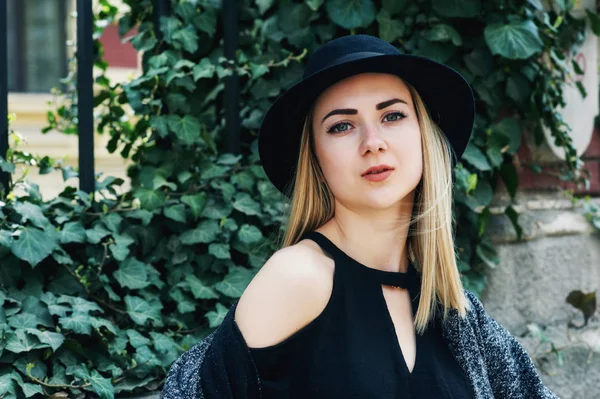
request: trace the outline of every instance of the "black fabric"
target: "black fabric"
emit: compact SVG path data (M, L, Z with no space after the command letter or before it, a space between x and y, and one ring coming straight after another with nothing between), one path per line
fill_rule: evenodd
M418 273L411 264L407 273L390 272L369 268L348 256L323 235L317 232L312 232L302 236L313 240L334 257L335 264L334 285L330 300L323 312L305 327L279 344L264 348L249 348L261 380L263 398L377 398L381 399L418 398L474 398L469 382L460 366L451 353L442 335L442 327L439 319L433 319L425 333L417 336L416 360L413 371L409 372L400 347L382 290L382 284L406 287L411 294L414 316L418 307L420 282Z
M442 347L436 351L435 342L442 343L437 337L430 349L417 343L417 363L412 375L403 372L399 349L393 342L392 320L382 323L390 314L382 313L381 308L387 310L382 294L379 298L380 307L373 307L371 317L367 308L357 312L356 301L332 301L329 307L337 312L334 319L343 321L337 327L322 316L278 346L281 361L270 365L261 363L264 386L246 342L234 319L237 301L231 306L220 326L200 342L181 355L170 367L160 398L165 399L200 399L211 398L230 399L295 398L312 389L316 394L307 393L305 398L393 398L402 397L427 398L466 397L464 379L452 364L453 360ZM442 326L444 340L465 374L475 399L513 398L517 399L559 399L556 395L545 386L528 354L518 340L488 314L474 292L463 290L469 307L465 318L461 317L457 309L450 308ZM373 290L360 288L372 286L367 279L377 281L376 274L366 271L366 267L338 252L339 263L354 272L336 273L335 298L352 294L351 290L355 288L354 298L366 294L374 295ZM347 278L349 274L364 280L365 284L351 286L352 279ZM306 369L312 364L303 359L325 362L315 366L315 370ZM337 376L337 388L327 378L333 375ZM272 378L277 372L276 368L281 368L280 379ZM421 354L428 352L438 357L432 359ZM300 346L303 339L312 343L308 346ZM339 281L351 282L344 287ZM329 244L322 240L322 246ZM339 334L326 336L332 332Z

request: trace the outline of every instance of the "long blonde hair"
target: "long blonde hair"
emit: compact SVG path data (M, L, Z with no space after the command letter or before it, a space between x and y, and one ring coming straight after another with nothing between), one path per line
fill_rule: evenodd
M431 119L424 103L414 87L406 82L415 106L421 134L423 154L423 175L415 193L415 199L406 244L410 261L421 274L422 281L420 303L414 322L415 329L419 334L424 332L431 318L435 317L437 300L443 307L443 315L445 319L450 308L457 309L461 318L466 315L467 303L457 266L453 233L452 204L453 192L451 162L451 147L444 133ZM304 121L297 167L293 184L287 187L287 196L292 199L286 217L287 223L285 229L280 230L279 248L295 245L303 234L317 229L333 217L335 203L333 194L326 183L316 156L312 126L314 104Z

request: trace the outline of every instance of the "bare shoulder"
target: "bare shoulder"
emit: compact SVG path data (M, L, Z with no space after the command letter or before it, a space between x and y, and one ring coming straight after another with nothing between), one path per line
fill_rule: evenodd
M266 262L247 287L239 300L235 313L234 318L248 346L252 348L266 347L277 344L289 337L315 319L325 308L331 295L333 284L333 261L324 254L315 242L308 240L303 241L275 252Z

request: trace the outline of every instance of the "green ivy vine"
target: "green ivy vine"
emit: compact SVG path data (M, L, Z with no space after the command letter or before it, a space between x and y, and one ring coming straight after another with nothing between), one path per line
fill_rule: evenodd
M108 149L134 161L127 172L133 189L120 194L121 179L99 176L95 195L69 187L53 200L43 201L37 187L21 175L4 188L0 211L0 398L51 396L111 398L160 389L171 362L219 325L227 311L278 244L270 238L280 232L288 203L267 179L259 163L256 137L263 115L277 95L300 79L306 56L328 39L352 33L366 33L382 37L405 52L427 56L454 67L471 82L478 100L473 140L456 170L455 213L459 265L465 287L479 294L485 285L486 270L500 263L487 231L492 194L501 180L514 200L519 180L513 158L525 131L541 140L542 124L550 130L557 144L568 154L561 173L563 179L585 184L586 177L560 113L565 81L582 70L569 58L583 41L586 20L571 16L572 1L555 1L548 6L539 1L362 0L354 3L343 0L238 0L239 44L235 60L224 58L220 0L172 0L170 13L155 26L151 0L124 0L131 10L119 18L110 0L101 0L96 11L96 38L104 26L118 20L122 36L136 26L138 32L128 39L143 56L143 74L129 82L110 82L100 43L96 42L96 65L103 73L96 78L95 109L98 133L110 135ZM223 98L224 79L234 73L240 76L241 151L238 155L223 151L225 126ZM65 181L78 173L61 161L20 152L18 134L12 132L13 144L0 169L15 174L15 164L39 167L41 172L62 171ZM44 130L76 134L77 103L70 75ZM510 205L505 210L520 237L517 211ZM586 13L595 33L600 33L600 21L595 13ZM542 173L539 165L524 165ZM20 187L26 195L14 195Z

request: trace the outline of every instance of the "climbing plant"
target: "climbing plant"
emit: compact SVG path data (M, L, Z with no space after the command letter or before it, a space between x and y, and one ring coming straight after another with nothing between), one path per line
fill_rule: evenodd
M277 95L300 79L306 58L323 42L345 34L366 33L379 36L405 52L427 56L452 66L466 77L476 93L477 109L473 139L455 171L455 216L459 266L465 287L479 294L485 285L486 270L500 263L487 231L492 194L501 180L513 199L519 185L514 156L525 132L541 140L544 125L567 155L561 174L564 179L581 183L586 178L561 115L564 83L581 69L571 58L584 39L585 20L571 16L572 1L554 1L548 6L539 1L423 0L418 1L266 0L238 0L239 43L234 60L224 58L221 2L217 0L171 0L169 14L161 17L156 27L152 0L124 0L131 10L122 16L109 0L101 0L96 11L96 34L117 19L121 33L142 54L143 74L128 82L111 82L97 41L96 115L98 133L110 135L108 150L131 160L131 189L123 193L121 179L99 176L95 196L70 187L55 198L44 202L37 186L21 176L12 180L0 203L0 398L51 396L112 398L160 388L172 360L219 325L227 311L278 244L273 238L281 231L288 203L266 178L257 155L257 134L263 115ZM235 73L240 79L241 150L237 155L225 152L224 80ZM18 149L19 135L13 132L13 146L0 167L14 174L16 164L40 168L40 172L62 171L65 180L77 174L59 160L27 154ZM77 100L67 86L55 108L49 112L46 132L76 134ZM509 205L505 210L520 237L517 211ZM591 12L585 16L599 34L599 17Z

